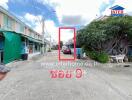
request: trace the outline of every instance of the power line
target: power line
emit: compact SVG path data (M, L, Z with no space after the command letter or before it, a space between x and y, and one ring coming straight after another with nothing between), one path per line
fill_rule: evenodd
M33 5L32 6L36 14L37 10L37 8L36 4L38 4L33 1L35 0L31 0ZM42 19L38 16L35 17L37 18L39 23L42 24Z
M37 10L39 7L38 3L35 3L34 0L32 0L32 5L35 12L36 14L37 12ZM46 25L44 25L44 33L47 33L44 35L48 35L48 37L51 36L47 30ZM38 16L35 17L38 19L38 20L40 24L42 24L42 20L45 21L45 19L43 18L42 19ZM45 6L49 11L53 10L54 13L55 11L47 6ZM48 15L52 17L53 15L53 13L48 13ZM42 13L43 17L44 17L45 16L43 15L47 13Z

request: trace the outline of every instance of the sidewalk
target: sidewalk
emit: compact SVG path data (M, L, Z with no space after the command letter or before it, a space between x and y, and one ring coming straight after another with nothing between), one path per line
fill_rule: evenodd
M17 60L9 63L4 66L6 66L12 68L12 67L15 68L19 66L20 65L21 65L31 62L32 60L36 60L41 58L43 55L42 56L40 52L36 52L38 53L30 54L29 53L28 60Z

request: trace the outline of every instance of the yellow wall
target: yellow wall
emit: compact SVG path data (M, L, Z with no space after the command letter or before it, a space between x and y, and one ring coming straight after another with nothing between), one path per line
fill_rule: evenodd
M11 20L12 24L10 28L12 29L9 29L16 32L20 32L20 25L22 25L22 24L17 22L17 21L12 18L8 16L9 21L10 20ZM31 37L38 39L41 39L41 35L39 35L39 38L37 34L39 33L34 32L30 29L29 28L25 28L27 26L24 26L24 28L23 34L30 36L31 35ZM4 16L7 16L7 15L1 12L0 13L0 24L3 29L5 27L4 22ZM7 28L6 27L6 29L7 29ZM31 33L32 34L30 34L30 33Z
M3 24L3 15L0 11L0 25L2 28Z

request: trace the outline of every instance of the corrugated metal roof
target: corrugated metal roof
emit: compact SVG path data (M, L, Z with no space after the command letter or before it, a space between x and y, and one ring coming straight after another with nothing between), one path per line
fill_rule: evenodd
M42 41L42 40L35 39L29 36L22 34L20 34L14 31L9 31L1 29L0 28L0 32L13 32L22 36L23 37L24 37L30 40L30 41L37 42L43 44L44 44Z

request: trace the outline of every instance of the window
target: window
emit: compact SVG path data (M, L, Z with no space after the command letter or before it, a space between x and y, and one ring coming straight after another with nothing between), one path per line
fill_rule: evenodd
M12 30L13 22L13 20L6 15L4 15L4 28L7 29Z
M5 14L4 16L4 28L7 28L8 24L8 18Z
M24 29L24 34L27 34L28 32L28 30L26 26Z
M29 35L30 37L34 37L34 32L33 34L32 30L29 30Z
M19 27L20 32L23 33L24 33L24 27L25 26L21 25Z
M19 32L19 24L20 23L16 22L16 32Z

